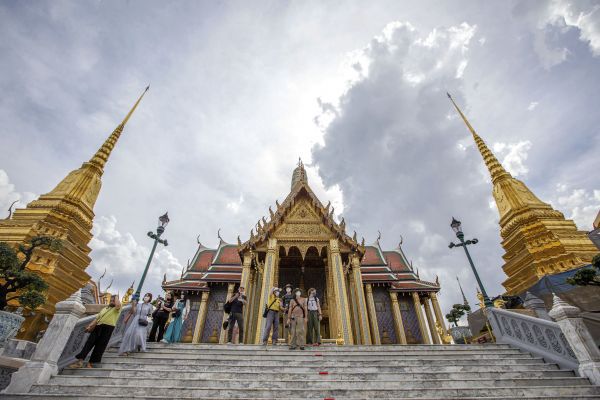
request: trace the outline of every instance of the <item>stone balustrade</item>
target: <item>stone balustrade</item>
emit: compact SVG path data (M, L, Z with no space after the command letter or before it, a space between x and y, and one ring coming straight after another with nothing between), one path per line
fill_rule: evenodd
M494 334L498 343L510 344L516 347L544 358L548 362L554 362L564 369L578 370L578 361L559 325L555 322L533 317L498 308L487 308L486 313Z

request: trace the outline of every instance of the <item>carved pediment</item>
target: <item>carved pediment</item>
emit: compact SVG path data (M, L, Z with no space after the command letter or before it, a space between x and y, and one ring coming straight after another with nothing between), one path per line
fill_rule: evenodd
M295 222L299 223L314 222L321 222L322 218L318 215L310 204L305 199L295 205L291 211L286 219L286 222Z
M335 235L324 225L320 223L289 223L285 223L276 230L273 236L278 239L290 239L313 240L327 240Z

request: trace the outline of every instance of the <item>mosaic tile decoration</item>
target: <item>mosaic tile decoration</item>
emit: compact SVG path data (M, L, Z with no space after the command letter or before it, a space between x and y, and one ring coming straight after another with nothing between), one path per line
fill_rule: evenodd
M393 316L391 308L391 301L387 287L376 286L378 287L373 287L373 298L375 303L376 313L379 330L380 338L383 338L383 331L386 330L392 344L398 343L395 331Z
M208 310L204 328L201 337L201 342L206 344L209 340L209 337L212 335L213 329L217 328L217 337L219 336L222 328L223 312L223 305L226 300L227 294L227 285L219 285L217 286L212 286L208 302Z

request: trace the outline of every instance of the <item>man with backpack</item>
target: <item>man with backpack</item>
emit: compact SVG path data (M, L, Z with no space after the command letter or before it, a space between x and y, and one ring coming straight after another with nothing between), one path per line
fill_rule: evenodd
M243 313L243 308L247 301L247 297L244 295L245 289L244 287L240 286L238 290L227 302L227 306L230 307L228 330L228 344L232 344L234 326L237 322L239 332L238 341L239 344L243 344L243 329L244 324Z
M290 325L291 335L290 346L290 350L293 350L300 346L300 351L305 349L306 336L305 331L305 324L307 312L307 299L302 297L301 289L297 288L294 291L294 298L290 301L288 313L287 324Z
M307 344L318 346L322 345L321 344L320 329L320 322L322 319L322 312L320 303L320 299L316 295L316 288L310 288L308 292L307 308L308 310L308 327Z

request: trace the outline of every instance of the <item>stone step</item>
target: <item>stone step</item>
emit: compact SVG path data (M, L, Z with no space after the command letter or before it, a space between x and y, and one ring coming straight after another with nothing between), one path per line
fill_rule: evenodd
M540 396L547 397L556 396L595 395L600 396L600 388L591 385L583 386L536 386L514 387L466 387L448 388L440 387L436 388L352 389L310 389L304 388L292 389L266 388L248 389L227 389L217 386L207 386L200 388L184 388L173 386L135 386L127 387L111 385L100 385L91 387L87 385L34 385L30 393L49 394L75 394L87 396L99 394L111 396L162 396L166 398L180 398L184 397L193 398L213 397L222 398L268 398L275 399L295 397L300 398L332 398L336 399L377 398L416 398L437 397L449 399L454 398L477 397L502 397L510 399L521 398L528 396Z
M302 373L311 372L317 369L327 369L327 371L336 372L356 373L360 372L371 373L385 372L389 373L434 371L445 372L463 372L467 373L480 371L509 369L513 371L536 369L556 370L559 368L554 364L545 364L540 360L536 363L525 363L510 365L499 363L492 365L480 363L465 363L458 359L454 365L441 365L437 366L433 363L422 365L417 362L394 366L360 366L350 363L345 364L332 362L316 364L301 363L296 365L273 363L269 366L258 366L250 364L243 364L236 370L247 371L254 371L266 373L273 373L273 371L292 373ZM199 372L222 371L232 371L231 366L206 363L200 364L141 364L132 359L124 363L102 363L103 369L118 370L137 368L139 370L154 372L167 371L191 371Z
M302 380L313 379L318 376L324 380L404 380L449 379L460 380L466 377L465 372L469 372L468 378L503 379L534 378L543 377L574 377L574 372L555 369L517 370L513 368L509 371L498 369L490 370L485 372L475 368L471 371L460 370L456 368L454 372L442 372L437 369L433 373L430 368L414 371L414 367L407 371L381 372L382 371L364 372L362 368L357 372L346 372L327 368L328 375L318 375L325 369L319 368L307 368L301 371L291 368L284 370L277 370L277 378L284 380ZM173 371L133 369L82 368L80 369L67 369L62 372L62 377L77 376L124 378L141 378L164 379L173 378ZM216 370L212 368L205 372L200 372L195 369L181 370L176 372L177 378L184 379L197 379L210 380L221 379L227 376L232 370L226 369ZM236 371L235 376L242 380L270 381L273 377L272 371L254 371L250 369L246 371Z
M392 356L428 356L432 355L447 356L453 357L467 355L498 355L505 356L526 354L518 349L482 349L464 350L460 349L454 350L436 350L432 349L424 350L415 350L409 349L403 350L391 350L387 352L371 351L354 352L330 351L323 351L317 348L306 347L305 350L297 350L292 352L287 346L277 346L275 347L264 347L258 350L246 351L239 351L223 349L207 350L193 349L165 348L147 349L147 353L170 356L184 354L208 354L221 356L244 357L259 357L288 356L291 354L301 354L305 353L312 354L316 353L321 354L325 357L346 358L363 357L367 356L371 357ZM117 348L106 350L105 354L118 354Z
M164 400L163 396L139 396L134 394L125 396L105 395L89 395L67 394L15 394L11 395L3 395L2 400L31 400L50 399L91 400L120 399L142 399L153 400L157 399ZM600 399L600 395L578 394L569 394L564 396L558 395L546 396L528 395L520 396L518 400L572 400L595 399ZM494 397L482 396L470 397L460 397L460 400L507 400L507 397ZM181 399L224 400L220 397L178 397ZM243 397L239 397L235 400L273 400L273 398ZM418 397L419 400L448 400L448 397ZM399 397L388 397L389 400L408 400L415 399L415 397ZM305 400L306 396L297 398L288 398L285 400Z
M368 362L381 361L390 358L396 358L404 360L439 360L452 361L457 358L472 360L502 360L529 359L533 358L531 354L525 353L504 354L472 353L464 354L448 355L432 353L430 354L418 354L392 355L389 357L382 357L382 355L363 355L359 354L350 356L340 355L331 356L327 355L317 356L322 353L306 352L299 351L271 355L266 352L261 354L243 354L245 355L212 353L208 352L204 353L195 352L191 353L182 352L175 355L171 353L140 352L135 354L136 359L158 360L157 362L161 362L160 360L171 360L175 358L179 361L188 360L203 360L236 361L240 360L257 361L263 361L267 360L284 362L292 359L295 361L311 361L318 358L341 361L358 362ZM112 352L104 355L103 359L127 358L124 356L118 356L116 353Z
M193 368L199 370L204 367L211 368L236 368L242 370L254 369L293 368L314 368L331 367L359 370L370 369L365 371L374 372L385 369L394 371L400 368L425 367L434 370L446 364L454 366L484 367L491 366L495 368L508 368L514 366L534 366L545 365L544 360L540 358L497 360L471 360L459 359L449 361L445 359L429 360L389 360L383 359L366 363L356 363L345 361L327 360L316 357L308 361L297 361L292 359L285 362L269 360L254 361L242 360L238 361L206 360L190 360L171 362L161 359L157 360L147 359L142 360L137 358L127 357L119 358L104 358L101 364L102 368L125 368L140 367L147 370L163 370L167 364L171 370L179 370Z
M402 351L409 349L417 351L420 350L473 350L510 349L515 349L508 344L480 344L458 345L433 345L389 345L349 346L325 345L313 347L323 351L338 352L352 352L375 351L386 353L390 351ZM266 347L262 345L217 344L165 343L160 343L148 342L147 348L152 349L169 348L197 350L214 350L249 351L263 350ZM270 345L266 348L288 347L286 344L279 344L275 346Z
M251 389L316 389L329 390L354 389L358 390L375 389L432 389L441 387L445 389L470 387L470 388L556 386L590 386L589 380L577 377L547 377L506 379L502 377L474 379L470 377L459 379L430 379L422 380L418 379L368 380L361 379L349 380L341 380L334 378L323 379L321 375L315 374L312 378L287 380L281 379L260 380L250 379L244 380L233 373L230 377L215 379L186 379L174 374L172 378L168 380L169 386L186 389L216 386L223 390L232 389L246 390ZM117 386L124 390L129 390L141 387L152 387L158 381L154 378L113 378L89 376L57 376L46 386L83 385L93 387L105 385Z
M287 357L268 357L252 359L242 357L225 359L218 357L211 358L209 354L202 358L198 358L191 354L182 354L176 357L156 357L151 353L137 353L129 357L106 354L102 359L104 364L133 363L149 365L157 364L192 365L200 365L204 364L233 366L242 365L254 365L258 367L277 365L305 366L314 363L333 363L346 366L380 366L388 365L392 366L405 365L442 365L450 363L457 365L470 364L491 365L506 364L511 365L544 362L541 357L533 357L529 354L517 355L509 357L478 358L462 357L449 358L389 357L378 357L370 359L338 359L330 357L320 357L307 353L302 355L292 354Z

